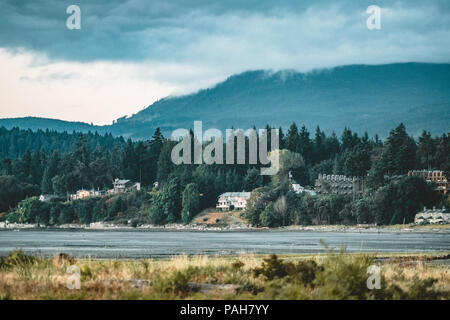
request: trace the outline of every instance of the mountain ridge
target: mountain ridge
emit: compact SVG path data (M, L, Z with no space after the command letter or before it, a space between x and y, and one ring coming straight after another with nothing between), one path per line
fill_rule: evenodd
M391 129L403 121L411 135L418 136L424 129L436 134L448 132L450 115L450 64L428 63L397 63L380 65L349 65L303 73L292 70L271 71L265 70L253 70L234 75L210 88L198 90L197 92L181 96L163 98L128 118L123 117L111 125L96 126L81 122L73 122L54 119L32 117L0 119L0 126L39 129L46 129L87 132L95 131L137 139L149 139L158 126L167 137L176 128L193 128L193 120L202 120L204 130L214 127L222 130L233 127L245 129L253 127L262 128L267 124L285 129L294 121L299 125L305 124L311 132L318 125L327 132L334 131L339 134L346 126L362 134L365 130L371 135L377 133L382 137L386 137Z

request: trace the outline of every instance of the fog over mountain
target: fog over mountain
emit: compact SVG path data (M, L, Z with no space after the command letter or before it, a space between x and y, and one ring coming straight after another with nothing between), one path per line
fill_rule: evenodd
M450 64L407 63L380 65L351 65L305 73L288 70L275 72L263 70L251 71L231 76L225 81L211 88L202 90L192 94L176 97L169 97L159 100L133 116L120 119L112 125L98 126L82 123L40 118L20 118L0 119L0 126L36 129L54 129L60 131L94 131L138 139L149 139L158 126L167 137L176 128L192 128L195 120L203 120L203 129L216 128L223 130L230 127L246 129L253 127L262 128L267 124L285 129L294 121L299 125L305 124L311 132L318 125L327 132L335 131L339 136L345 126L360 133L367 131L371 136L377 133L382 137L388 136L389 130L401 122L405 124L409 133L417 137L425 129L436 135L449 131L448 121L450 117Z

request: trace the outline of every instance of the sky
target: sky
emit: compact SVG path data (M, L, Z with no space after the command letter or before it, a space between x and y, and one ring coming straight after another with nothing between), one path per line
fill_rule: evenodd
M316 0L312 1L292 0L225 0L221 1L207 0L80 0L0 0L0 118L34 116L109 125L114 119L136 113L161 98L191 93L203 88L210 87L234 74L249 70L263 69L272 71L291 69L303 72L351 64L379 64L399 62L450 62L450 0L393 0L389 1L373 0ZM368 30L366 22L370 15L365 11L370 4L381 7L381 30ZM81 29L68 30L66 9L71 5L78 5L81 12Z

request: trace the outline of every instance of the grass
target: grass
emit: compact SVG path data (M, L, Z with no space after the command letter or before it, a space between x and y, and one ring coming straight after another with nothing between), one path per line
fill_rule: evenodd
M8 257L0 259L0 299L446 299L450 298L450 266L428 263L432 256L426 255L383 255L383 259L376 255L358 254L350 254L342 252L313 255L292 255L268 256L247 254L236 256L175 256L169 259L104 260L86 259L71 259L63 254L51 259L29 256L20 251L14 251ZM382 288L378 290L368 290L366 283L368 266L375 263L381 267L381 280ZM67 289L67 281L70 275L65 272L70 264L80 267L81 290Z

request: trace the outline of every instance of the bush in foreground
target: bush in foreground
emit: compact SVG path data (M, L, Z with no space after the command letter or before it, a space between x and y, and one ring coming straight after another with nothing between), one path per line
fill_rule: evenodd
M376 255L338 253L329 252L324 255L291 255L284 257L273 255L265 258L253 255L241 255L238 259L234 257L186 256L176 256L170 259L108 260L74 259L65 256L57 261L28 255L18 250L0 260L0 298L9 299L343 299L449 299L450 277L449 266L428 265L430 256L404 256L377 263ZM65 284L69 276L66 272L68 264L80 266L81 290L69 290ZM381 267L381 289L368 290L367 285L367 267L377 264Z

